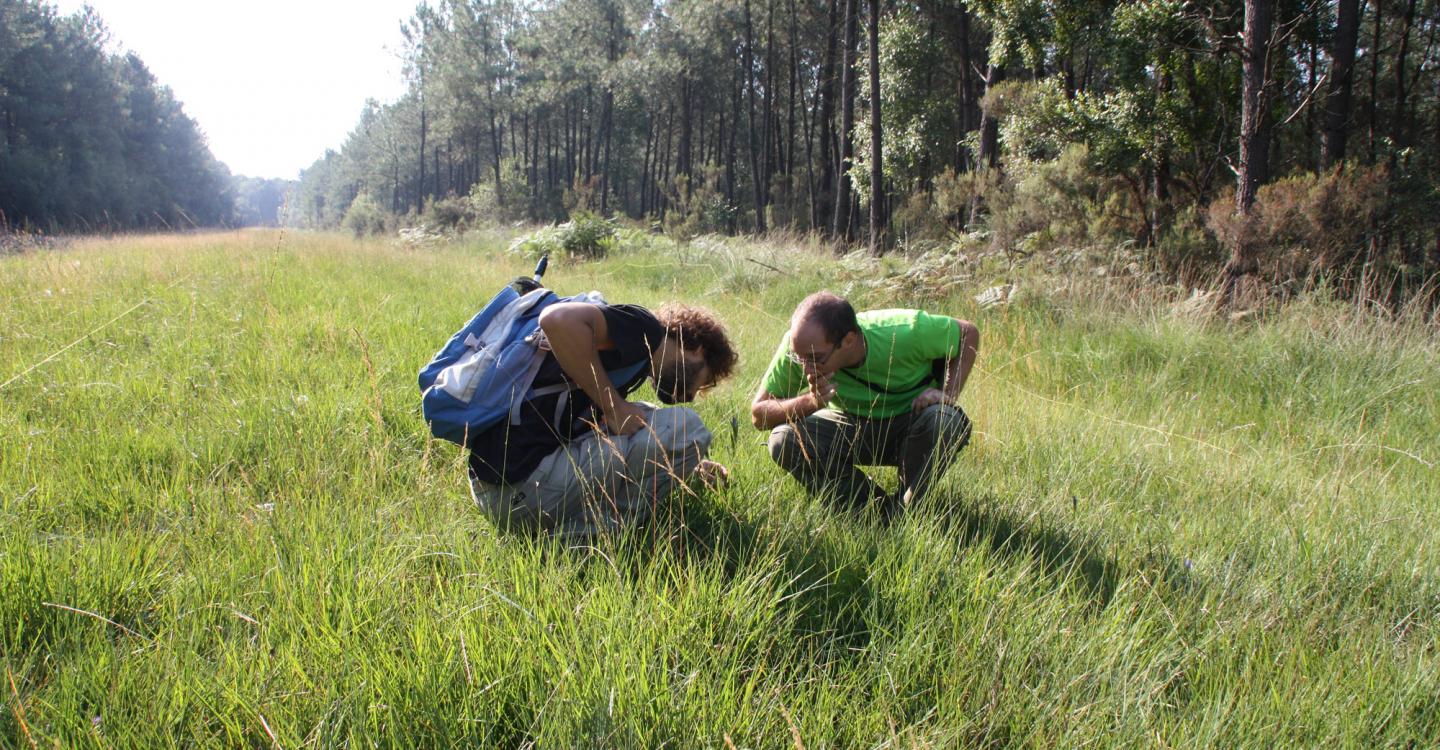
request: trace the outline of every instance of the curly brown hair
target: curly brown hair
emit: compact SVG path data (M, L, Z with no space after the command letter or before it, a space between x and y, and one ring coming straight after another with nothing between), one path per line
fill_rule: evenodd
M674 302L663 304L654 314L665 329L667 336L674 338L687 351L700 348L712 376L717 382L731 375L739 358L728 338L724 327L713 312L707 309Z

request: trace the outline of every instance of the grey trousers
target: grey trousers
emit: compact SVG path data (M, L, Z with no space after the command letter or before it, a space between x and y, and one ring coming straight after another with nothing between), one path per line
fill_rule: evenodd
M839 502L856 509L876 500L888 504L887 511L905 507L923 499L934 479L941 475L968 442L972 427L967 415L957 407L937 403L916 414L911 412L889 418L865 418L825 408L798 422L775 427L769 438L770 457L812 493L833 493ZM888 495L856 465L882 465L899 467L899 489L894 497Z
M646 520L690 474L707 454L712 437L695 411L684 407L657 409L645 403L647 426L628 437L589 432L546 457L527 479L507 485L493 485L471 478L471 492L479 508L501 528L531 534L548 533L568 539L582 539L617 530L627 524Z

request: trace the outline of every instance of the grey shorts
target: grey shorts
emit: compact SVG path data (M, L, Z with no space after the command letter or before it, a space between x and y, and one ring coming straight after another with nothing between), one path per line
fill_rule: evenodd
M585 538L649 518L693 472L708 451L712 437L694 410L682 407L658 409L648 404L640 405L648 410L646 427L629 436L617 436L591 431L547 456L527 479L507 485L493 485L471 478L471 491L477 506L501 528L533 534L548 533L567 538Z

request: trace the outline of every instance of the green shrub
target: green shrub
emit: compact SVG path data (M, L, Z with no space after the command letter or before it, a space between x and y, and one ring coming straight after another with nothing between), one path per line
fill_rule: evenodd
M994 199L1005 205L1012 187L1001 170L991 169L958 173L952 169L947 168L934 178L928 191L914 193L895 207L891 226L901 243L907 245L942 243L966 229L970 222L972 208L976 205L987 205L987 201Z
M386 231L390 217L369 194L363 193L355 198L347 209L341 223L343 227L350 230L356 238L381 234Z
M1353 165L1323 173L1300 173L1259 187L1249 221L1243 221L1236 213L1234 188L1224 191L1207 209L1206 224L1223 247L1230 248L1241 242L1249 243L1255 252L1263 275L1275 280L1289 280L1340 269L1364 254L1371 233L1386 219L1390 208L1389 173L1384 165L1368 167Z
M531 258L537 258L543 255L560 256L563 252L563 247L561 241L562 227L553 225L540 228L528 234L516 237L509 246L508 252Z
M891 229L898 243L902 245L944 237L948 232L947 222L935 209L935 202L931 193L923 192L915 192L906 197L898 196L892 210Z
M586 211L576 213L568 223L562 225L561 245L567 255L589 259L604 258L615 245L616 225L603 217Z
M1095 245L1111 245L1140 236L1144 216L1135 203L1134 196L1121 179L1103 174L1091 164L1089 149L1084 145L1071 145L1064 148L1056 159L1044 161L1026 161L1017 159L1005 179L984 184L982 195L989 210L988 224L994 248L1008 251L1035 252L1061 247L1081 247Z
M517 238L509 247L510 252L530 257L543 255L562 256L583 259L601 259L619 244L617 236L617 227L613 222L597 215L581 211L570 220L562 225L543 227L529 234Z
M493 179L476 183L465 198L471 219L471 226L508 224L535 218L531 216L532 203L540 216L555 215L554 207L548 207L550 201L543 192L537 201L532 199L527 186L525 171L517 159L508 159L502 162L501 171L503 179L498 193ZM493 172L485 172L488 177L493 178Z
M1155 262L1168 276L1183 282L1188 286L1205 285L1213 281L1213 271L1226 263L1227 251L1206 228L1203 209L1192 206L1185 208L1172 217L1167 228L1157 239L1153 252Z
M768 226L772 228L808 226L809 218L808 186L803 174L786 175L777 173L772 176L769 192L770 201L766 209ZM734 223L731 218L735 213L735 209L725 203L717 185L704 209L708 225L706 232L725 232L726 222Z
M564 192L562 199L562 205L567 214L598 211L600 208L601 198L600 194L601 178L598 174L587 179L577 176L572 183Z
M628 252L644 251L672 253L676 250L677 244L676 239L635 223L628 225L622 224L616 228L616 234L614 238L614 249L623 249Z
M472 204L467 197L451 196L431 202L421 217L422 224L435 230L448 233L463 233L475 223L477 217Z
M663 221L664 233L680 241L687 241L705 234L729 233L735 225L739 214L737 207L726 202L724 191L720 187L723 171L719 165L712 164L705 167L691 185L685 175L678 177L671 195L672 209L665 214Z

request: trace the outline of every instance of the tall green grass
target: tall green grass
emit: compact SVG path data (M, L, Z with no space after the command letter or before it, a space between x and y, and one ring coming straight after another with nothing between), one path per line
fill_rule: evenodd
M1440 744L1440 468L1440 374L1434 328L1380 320L1317 297L1236 326L1183 319L1154 304L1115 304L1097 285L978 312L966 292L927 306L976 321L983 333L981 360L962 401L977 423L976 438L925 505L890 527L808 498L769 461L747 403L796 301L820 286L849 292L862 308L910 304L860 284L849 290L834 261L813 247L700 240L682 248L619 249L603 263L553 265L548 280L563 293L598 288L618 302L697 301L718 310L739 342L741 372L699 404L734 480L728 489L689 496L652 524L580 551L497 533L469 503L460 451L429 439L418 414L414 373L448 335L528 261L503 253L504 239L420 250L324 235L252 232L194 237L137 237L0 260L0 656L4 662L0 746L93 746L906 747L1003 746L1422 747Z

